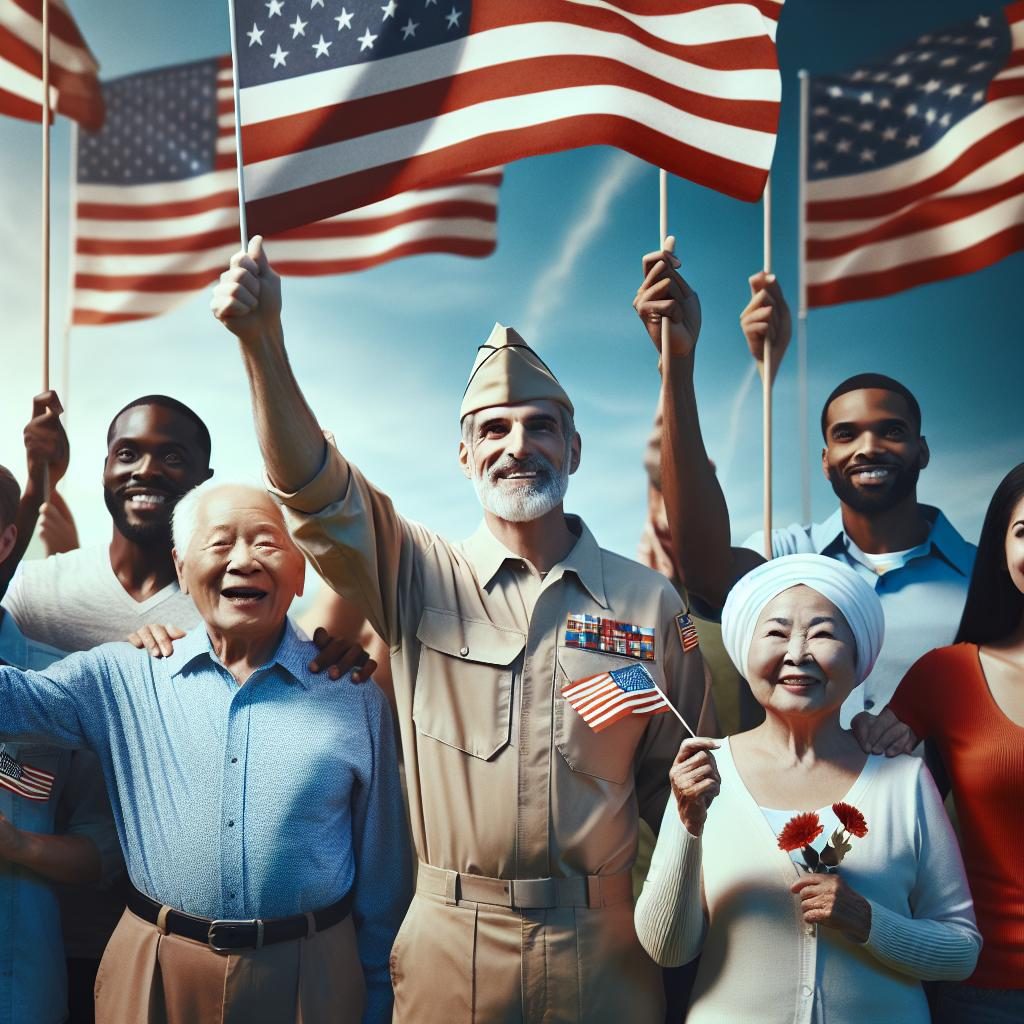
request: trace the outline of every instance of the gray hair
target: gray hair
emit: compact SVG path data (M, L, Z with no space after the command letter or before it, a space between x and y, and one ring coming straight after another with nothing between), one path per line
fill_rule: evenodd
M191 541L197 525L199 508L207 496L220 489L235 487L256 491L262 495L267 495L265 488L255 481L247 480L225 481L212 478L201 483L186 493L178 502L174 508L172 522L172 534L173 546L179 557L183 557Z

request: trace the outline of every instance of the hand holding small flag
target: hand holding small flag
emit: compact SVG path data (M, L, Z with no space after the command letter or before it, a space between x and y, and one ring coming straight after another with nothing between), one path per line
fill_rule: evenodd
M683 741L670 771L669 776L680 819L689 833L694 836L701 836L709 807L720 791L721 779L714 756L711 751L719 747L719 741L704 737L692 737Z

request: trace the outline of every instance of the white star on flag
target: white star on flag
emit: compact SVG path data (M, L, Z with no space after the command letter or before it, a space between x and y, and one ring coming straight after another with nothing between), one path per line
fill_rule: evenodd
M378 37L377 35L370 33L368 26L363 36L357 38L360 43L360 52L361 52L367 49L372 49L374 42Z
M338 31L347 28L351 28L351 24L354 14L347 11L347 9L343 7L339 16L334 19L338 24Z
M288 54L288 51L283 51L279 43L274 53L270 55L273 60L275 68L279 66L286 66L286 58Z
M305 28L308 23L302 21L300 17L297 16L294 22L289 25L293 33L293 39L298 37L300 34L304 36Z
M415 23L410 17L409 21L402 27L403 39L408 39L415 36L416 29L419 27L419 23Z
M280 15L283 7L283 0L269 0L265 5L268 9L268 17L272 17L276 15Z
M252 29L248 32L249 40L249 44L250 48L253 44L262 45L263 30L260 30L254 21Z
M329 56L329 50L332 44L331 42L326 42L322 34L321 34L317 43L311 45L315 52L315 56L317 59L323 56Z
M462 13L453 7L450 13L446 17L448 24L448 28L451 29L457 27Z
M383 15L382 22L394 17L397 9L397 5L394 0L388 0L387 4L381 7Z

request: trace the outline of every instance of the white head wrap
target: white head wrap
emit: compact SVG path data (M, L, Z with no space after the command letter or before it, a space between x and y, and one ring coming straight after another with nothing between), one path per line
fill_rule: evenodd
M777 558L757 567L737 581L727 598L721 617L723 643L738 671L745 677L748 670L748 657L756 623L766 605L778 595L794 586L804 585L818 592L838 608L851 628L856 641L856 672L858 684L868 676L878 656L884 637L884 617L880 601L872 587L851 568L838 560L817 554L796 554Z

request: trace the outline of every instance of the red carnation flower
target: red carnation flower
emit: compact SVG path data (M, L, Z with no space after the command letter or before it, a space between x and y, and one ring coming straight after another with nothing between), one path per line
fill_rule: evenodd
M785 824L778 838L778 845L781 850L789 852L801 849L811 844L824 831L816 812L807 812L796 815Z
M864 816L857 808L844 802L839 802L832 805L832 809L842 824L844 829L852 835L861 838L867 835L868 829Z

